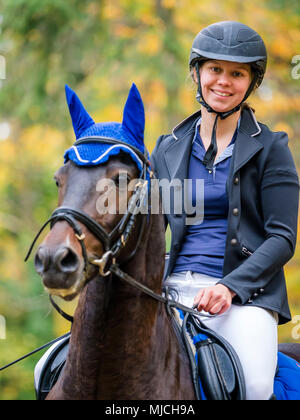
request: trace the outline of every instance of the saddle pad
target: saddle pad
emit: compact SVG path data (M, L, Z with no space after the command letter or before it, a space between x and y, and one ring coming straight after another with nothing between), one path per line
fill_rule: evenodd
M276 400L300 400L300 364L296 361L290 357L278 351L278 366L276 374L274 381L274 393L276 397ZM197 355L195 345L197 343L205 340L208 337L204 334L198 334L198 335L193 337L193 338L189 336L189 341L193 355L194 353L196 364L197 362ZM176 319L178 324L182 326L182 322L184 317L184 313L180 310L176 310ZM202 401L207 399L204 393L200 378L199 379L200 391Z
M278 351L278 371L275 377L274 386L274 393L277 400L300 400L300 364L290 357Z

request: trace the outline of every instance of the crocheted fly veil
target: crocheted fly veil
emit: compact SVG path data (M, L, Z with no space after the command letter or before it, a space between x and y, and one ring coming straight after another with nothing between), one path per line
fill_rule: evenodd
M69 160L80 166L94 166L99 165L107 161L112 155L116 155L123 151L130 155L130 156L137 165L141 176L143 171L143 162L135 151L130 148L131 145L144 154L145 152L144 138L145 116L143 102L139 92L135 84L132 84L123 112L123 123L111 122L95 123L85 109L75 92L66 85L65 89L67 102L72 121L77 143L67 150L64 155L65 164ZM120 140L120 144L105 143L105 139ZM84 143L80 144L80 139L85 139ZM101 142L96 142L95 139L101 139ZM91 141L86 142L89 137ZM126 144L130 145L127 148Z

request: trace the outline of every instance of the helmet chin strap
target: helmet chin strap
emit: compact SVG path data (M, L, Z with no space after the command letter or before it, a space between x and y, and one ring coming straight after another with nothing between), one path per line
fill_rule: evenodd
M242 105L246 100L249 96L255 86L258 78L257 73L254 77L241 103L232 109L228 111L224 112L219 112L214 110L203 98L201 85L199 65L199 60L195 64L198 82L198 88L196 98L199 103L206 108L209 113L216 113L216 118L214 124L212 133L211 142L207 150L203 160L204 164L208 170L213 170L213 166L217 152L217 146L216 135L218 118L225 119L227 118L236 112L239 111Z

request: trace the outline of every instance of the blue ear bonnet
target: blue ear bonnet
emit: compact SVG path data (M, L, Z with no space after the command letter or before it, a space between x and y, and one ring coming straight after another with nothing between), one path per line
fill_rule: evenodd
M144 141L145 116L143 103L137 87L133 84L131 88L124 108L123 119L122 123L115 122L99 123L95 123L86 111L76 93L66 86L66 97L77 141L83 138L91 137L91 142L82 144L74 145L65 152L64 156L65 164L69 159L79 166L94 166L99 165L107 161L112 155L116 155L123 151L129 154L137 166L141 175L143 167L143 163L137 154L131 149L125 145L119 144L104 143L93 142L93 137L107 138L121 141L136 148L144 154L145 147Z

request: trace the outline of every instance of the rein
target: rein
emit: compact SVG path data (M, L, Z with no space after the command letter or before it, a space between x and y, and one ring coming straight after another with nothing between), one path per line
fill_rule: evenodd
M184 311L194 315L209 318L215 317L215 315L210 315L201 313L195 309L196 305L191 308L184 305L172 299L170 299L153 291L144 285L138 282L132 277L126 273L121 270L117 264L112 264L110 267L110 271L118 277L137 289L151 297L156 300L167 305L168 309L173 307Z
M27 354L8 364L0 368L0 371L2 371L15 364L36 353L54 344L64 338L70 336L71 333L69 332L53 340L34 350Z

